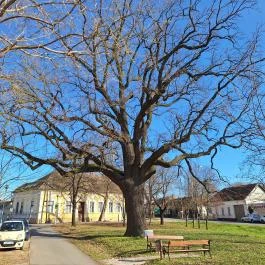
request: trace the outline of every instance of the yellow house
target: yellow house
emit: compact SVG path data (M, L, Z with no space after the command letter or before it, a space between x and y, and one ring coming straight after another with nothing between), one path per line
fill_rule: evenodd
M34 182L25 184L17 188L13 193L13 218L25 218L29 219L31 223L42 223L71 222L72 216L72 196L73 192L77 192L77 204L75 213L76 217L76 221L83 222L94 221L98 221L104 206L105 210L101 221L110 221L115 222L123 221L124 215L124 201L122 193L118 186L104 176L91 173L78 174L68 178L60 176L57 172L53 172Z

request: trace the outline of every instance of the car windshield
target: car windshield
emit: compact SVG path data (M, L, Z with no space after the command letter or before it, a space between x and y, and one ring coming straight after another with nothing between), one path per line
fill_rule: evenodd
M14 219L14 221L19 221L23 222L25 228L29 228L29 225L27 220L25 219ZM11 221L13 221L12 219Z
M1 227L0 231L19 231L23 230L23 226L21 222L6 222L8 223L3 223Z

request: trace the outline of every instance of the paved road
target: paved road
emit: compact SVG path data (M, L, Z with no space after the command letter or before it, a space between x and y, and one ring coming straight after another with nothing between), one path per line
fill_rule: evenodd
M228 224L241 226L258 226L265 227L265 224L261 223L250 223L246 222L226 221L212 220L208 220L209 224L213 223L224 224ZM185 219L168 218L164 218L165 223L169 222L185 222ZM160 221L159 220L161 219L157 218L153 218L152 220ZM189 224L193 221L190 219L188 220ZM195 226L197 223L197 219L195 219ZM201 220L201 224L203 224L204 220Z
M49 225L33 225L31 229L31 233L30 260L30 265L98 265L93 260L82 252L76 247L59 234L54 231Z

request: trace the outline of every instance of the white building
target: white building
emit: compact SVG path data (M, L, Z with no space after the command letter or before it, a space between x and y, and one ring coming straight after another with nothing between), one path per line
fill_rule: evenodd
M79 183L79 187L77 199L76 216L76 220L80 222L93 221L97 221L102 214L104 205L105 205L105 210L102 221L122 221L124 213L123 211L124 207L123 196L121 191L118 186L102 175L98 175L91 173L77 174L75 179L60 176L57 172L53 172L31 183L27 183L17 188L13 193L13 218L27 218L31 223L64 222L71 222L73 205L71 199L73 185L77 185L77 180Z
M264 187L258 184L247 184L245 185L240 185L226 188L218 192L211 198L210 207L210 213L214 218L222 220L235 220L240 221L242 217L249 213L249 209L251 209L256 213L261 215L265 215L265 192Z

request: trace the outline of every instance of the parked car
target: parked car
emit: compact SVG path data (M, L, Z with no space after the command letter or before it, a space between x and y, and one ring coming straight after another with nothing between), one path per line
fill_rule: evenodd
M260 217L260 221L261 223L265 223L265 215L264 215Z
M251 214L249 214L241 218L241 221L246 222L252 222L250 223L256 222L260 222L260 220L261 216L257 214L253 213Z
M24 240L27 241L30 239L30 233L29 224L27 220L28 219L21 218L23 219L17 218L15 219L11 219L14 221L22 221L24 225L25 232L25 236Z
M11 221L6 221L2 223L0 230L0 248L18 248L22 250L24 245L25 231L25 229L23 221L20 221L15 220Z

